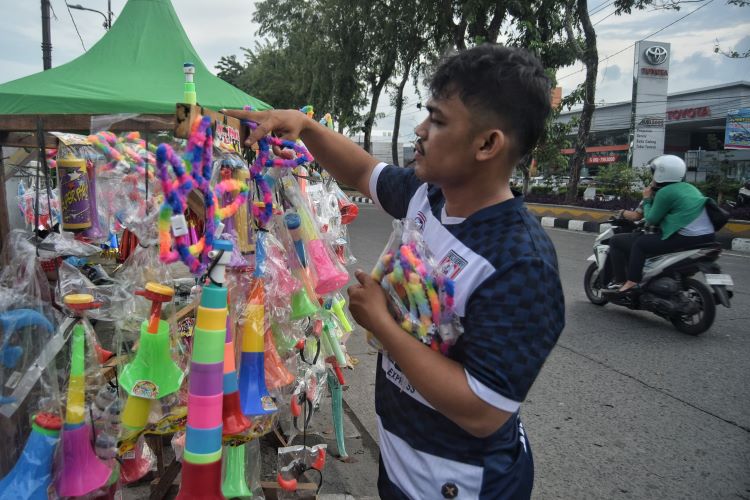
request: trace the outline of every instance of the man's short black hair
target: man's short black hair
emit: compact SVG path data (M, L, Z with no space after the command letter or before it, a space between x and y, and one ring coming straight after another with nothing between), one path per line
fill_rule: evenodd
M482 117L499 123L504 132L515 138L519 158L530 153L544 130L545 121L550 112L550 82L539 60L524 49L507 47L493 44L484 44L446 56L431 78L430 91L435 98L442 98L457 94L466 107L483 121Z

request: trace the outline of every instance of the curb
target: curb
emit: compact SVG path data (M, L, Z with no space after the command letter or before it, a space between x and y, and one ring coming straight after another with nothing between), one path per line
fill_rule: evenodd
M609 224L589 221L576 220L546 216L534 216L540 221L542 226L580 232L599 233L609 228ZM746 238L733 238L729 235L718 233L716 236L716 241L721 244L723 248L739 252L746 252L750 253L750 239Z
M362 196L354 196L350 195L349 197L351 201L357 203L370 204L374 204L373 200L369 198Z

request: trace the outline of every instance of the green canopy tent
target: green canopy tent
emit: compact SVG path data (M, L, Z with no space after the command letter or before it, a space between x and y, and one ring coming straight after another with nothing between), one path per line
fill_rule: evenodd
M130 113L173 114L176 102L182 101L184 77L182 67L184 62L192 62L195 66L195 79L199 104L212 109L237 108L250 104L257 109L268 109L268 105L236 88L212 74L200 59L183 28L169 0L129 0L109 32L85 53L76 59L58 67L0 85L0 117L5 125L11 115L103 114Z

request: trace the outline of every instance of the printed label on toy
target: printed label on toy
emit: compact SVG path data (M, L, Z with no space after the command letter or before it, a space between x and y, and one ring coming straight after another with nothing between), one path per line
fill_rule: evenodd
M239 153L241 152L240 134L239 130L235 129L235 128L217 121L215 125L214 144L220 151Z
M275 411L278 409L277 408L273 400L270 396L264 396L262 397L261 398L261 404L264 411Z
M132 460L136 458L135 450L130 450L122 455L123 460Z
M60 132L50 132L50 134L58 138L60 142L67 146L80 145L89 145L92 144L88 141L87 136L76 134Z
M60 180L60 198L63 229L69 230L84 229L91 227L91 217L89 195L89 186L88 179L85 167L74 166L70 167L58 163L58 176Z
M134 385L131 392L132 395L145 399L158 399L159 391L159 387L151 381L143 380L138 380Z
M175 237L185 236L189 233L187 222L183 214L179 214L171 216L171 225L172 231Z
M4 387L11 389L15 389L22 376L21 372L15 371L10 375L10 376L6 382Z

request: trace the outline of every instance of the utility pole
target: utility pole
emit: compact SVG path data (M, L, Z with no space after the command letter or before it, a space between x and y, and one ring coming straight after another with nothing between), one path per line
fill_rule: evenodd
M107 21L108 25L107 30L111 29L112 25L112 15L111 4L111 0L108 0L107 17Z
M52 56L51 54L52 50L50 24L50 0L41 0L42 22L42 40L43 62L43 69L48 71L52 66Z

